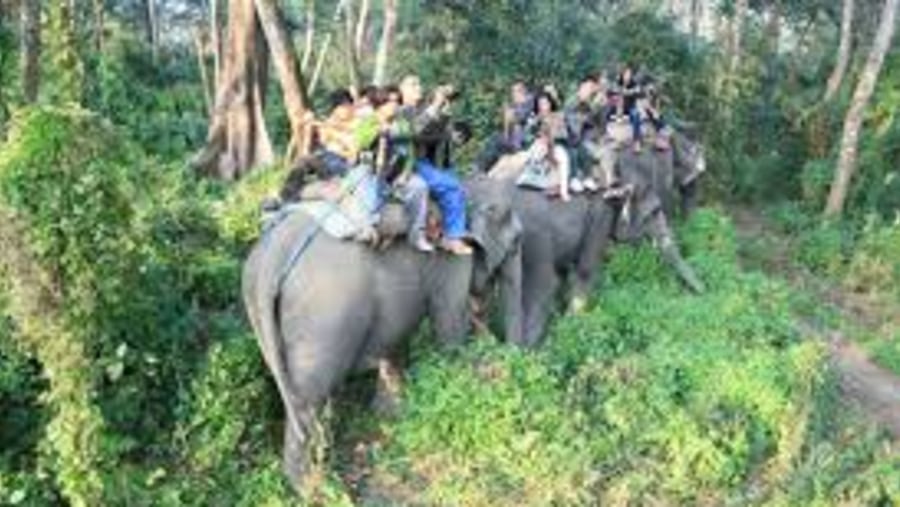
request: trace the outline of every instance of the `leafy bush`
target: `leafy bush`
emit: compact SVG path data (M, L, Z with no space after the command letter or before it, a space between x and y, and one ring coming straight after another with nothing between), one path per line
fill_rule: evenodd
M174 53L165 50L155 61L139 39L132 33L124 31L121 26L114 26L104 40L104 54L93 54L94 79L89 83L91 87L85 105L128 131L132 139L146 152L167 160L183 160L184 154L202 145L205 138L208 117L204 109L203 89L200 83L194 55L186 50Z
M712 285L709 294L686 297L668 276L660 276L651 249L614 251L606 277L616 282L605 285L596 308L583 317L559 320L541 351L524 353L492 342L480 342L449 358L432 353L412 370L401 419L387 424L389 443L376 462L383 483L403 482L426 503L512 505L610 503L723 503L780 494L820 451L841 454L833 448L828 423L833 390L821 346L801 340L792 329L788 290L761 275L737 273L733 227L720 215L706 209L683 228L684 248ZM848 485L836 472L819 481L830 484L822 489L799 488L784 496L790 504L831 500L830 491L845 491ZM889 499L888 485L900 475L886 467L882 474L866 478L848 498ZM877 468L884 460L872 448L858 458L860 466ZM637 271L643 267L656 276Z
M31 256L54 285L42 288L58 295L60 301L51 320L60 337L58 345L27 343L44 368L53 373L58 369L80 375L76 391L97 406L98 463L142 463L151 468L156 460L174 457L170 433L174 429L179 398L195 373L208 342L219 337L210 327L212 312L233 312L239 284L239 261L230 243L221 241L218 223L211 213L214 191L193 181L180 169L155 165L113 127L95 115L80 110L39 108L22 111L16 119L9 142L0 153L0 202L26 227L22 245L4 245ZM97 471L105 483L103 496L116 500L133 486L121 477L132 473L129 466L110 467ZM51 427L60 437L50 441L54 447L65 434L77 439L82 427ZM27 303L30 294L11 293L21 303ZM65 399L57 397L55 411L67 407ZM28 315L12 313L19 324ZM69 365L77 357L79 366ZM75 355L63 352L81 350Z
M844 282L845 286L857 292L879 293L900 296L900 224L896 223L885 226L872 216L864 227L854 248Z
M224 237L240 249L246 249L258 238L261 224L261 204L266 197L276 197L285 178L287 173L278 167L256 171L238 183L228 194L226 198L217 203L214 207L214 212Z
M836 278L840 278L846 271L847 256L852 246L853 237L846 224L838 222L824 222L814 226L800 235L795 246L795 258L798 263L814 273Z

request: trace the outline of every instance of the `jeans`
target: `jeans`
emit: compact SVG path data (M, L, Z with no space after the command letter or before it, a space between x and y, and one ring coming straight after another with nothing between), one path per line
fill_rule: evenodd
M408 237L409 241L414 243L424 235L426 226L428 206L428 187L424 179L416 174L412 174L404 186L402 190L401 198L404 204L405 210L411 221L408 233Z
M467 233L466 212L466 196L459 180L451 169L443 169L436 166L427 159L419 159L416 163L416 172L426 182L430 194L437 202L441 210L443 218L443 233L449 239L459 239L465 237Z
M632 128L633 138L634 141L637 142L642 140L641 124L641 119L640 114L637 107L633 107L628 110L628 115L630 123Z

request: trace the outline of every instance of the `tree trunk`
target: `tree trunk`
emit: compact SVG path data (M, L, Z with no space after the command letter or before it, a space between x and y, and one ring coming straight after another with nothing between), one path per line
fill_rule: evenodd
M358 60L364 51L364 45L367 28L370 5L370 0L361 0L360 8L355 30L355 52Z
M325 38L321 45L314 70L310 82L307 92L307 96L312 96L316 88L323 64L332 40L334 32L334 26L339 23L346 4L348 0L339 0L336 7L331 29L327 33Z
M93 4L94 38L94 49L98 54L102 53L104 44L104 35L105 15L104 0L94 0Z
M838 216L842 213L851 180L856 169L859 135L862 125L864 112L873 92L887 52L890 48L895 29L895 23L898 4L900 0L885 0L877 33L874 42L854 93L844 124L839 157L835 177L829 194L825 212L826 217Z
M158 58L159 39L159 31L156 4L157 0L145 0L147 40L151 48L151 54L154 61Z
M41 9L40 0L23 0L20 6L21 18L21 71L23 95L26 103L32 103L37 99L40 77L40 60L41 40L40 21Z
M826 90L823 101L828 102L834 97L840 88L849 62L852 38L852 30L854 7L854 0L844 0L843 5L841 23L841 31L840 40L836 64L827 82Z
M343 13L345 25L345 47L347 55L348 77L351 88L357 93L360 89L361 78L360 80L358 57L354 42L355 27L356 25L353 10L352 0L345 0Z
M782 24L781 21L782 15L781 0L774 0L771 5L768 14L769 15L766 32L768 41L769 51L772 55L770 63L770 67L774 67L775 63L775 57L778 53L780 47L781 31Z
M301 63L301 72L304 73L309 69L309 63L313 53L315 30L315 0L307 0L305 39L304 46L304 51Z
M56 103L81 103L84 87L84 66L78 51L77 36L75 21L75 11L71 3L65 0L50 4L48 15L48 29L46 43L50 64L47 68L48 77L45 81L45 88L49 89L50 100Z
M262 85L264 65L260 60L257 45L257 24L253 0L229 0L228 21L221 78L218 84L215 105L209 128L206 145L191 161L192 166L203 173L226 180L235 180L255 168L272 163L274 156L271 144L262 115Z
M387 64L394 38L397 16L397 9L396 0L384 0L383 6L384 14L384 20L381 37L376 58L373 81L376 86L382 86L386 84L387 76Z
M305 119L308 110L306 98L304 92L302 76L298 70L298 62L285 27L281 14L274 0L255 0L257 11L263 31L268 42L283 93L291 128L291 140L289 145L287 158L292 161L299 155L303 155L304 148L307 144L304 139Z
M748 5L748 0L736 0L734 6L734 10L732 22L732 28L730 48L730 53L731 61L729 67L730 74L733 79L736 75L740 66L741 55L742 51L742 37L744 20L746 16Z
M204 105L208 116L212 116L212 95L215 90L215 83L210 81L207 68L206 57L206 49L208 42L200 29L194 30L194 37L197 62L201 78L201 84L203 89Z
M219 0L210 0L210 24L209 28L210 32L210 40L213 56L213 89L217 90L220 85L220 81L222 68L221 59L222 48L221 41L221 35L219 15Z
M691 44L691 49L695 50L698 43L700 22L702 14L701 0L691 0L690 7L690 22Z

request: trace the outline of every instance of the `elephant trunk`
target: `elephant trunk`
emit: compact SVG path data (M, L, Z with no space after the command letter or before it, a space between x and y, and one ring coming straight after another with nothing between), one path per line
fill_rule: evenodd
M663 213L657 211L651 219L651 234L659 249L665 261L672 267L673 267L680 278L692 292L699 294L705 292L705 287L693 269L683 258L675 242L670 228Z
M500 270L505 339L509 343L522 344L524 339L523 328L522 295L522 259L521 248L516 248L506 259L501 266Z

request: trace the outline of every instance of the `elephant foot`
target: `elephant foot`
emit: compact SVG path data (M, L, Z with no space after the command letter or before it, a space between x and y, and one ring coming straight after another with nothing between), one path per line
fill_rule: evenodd
M378 360L378 374L376 391L374 399L372 401L372 408L379 417L394 417L399 413L400 405L400 394L402 386L402 377L398 369L385 359Z
M576 296L571 299L569 307L569 313L573 315L578 315L582 314L586 311L588 302L586 297L582 296Z
M286 433L283 454L283 459L282 468L288 482L295 493L302 496L307 489L311 468L308 453L300 439L294 436L292 431L289 428L285 428Z

